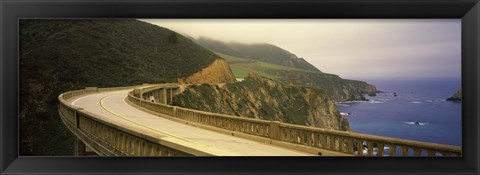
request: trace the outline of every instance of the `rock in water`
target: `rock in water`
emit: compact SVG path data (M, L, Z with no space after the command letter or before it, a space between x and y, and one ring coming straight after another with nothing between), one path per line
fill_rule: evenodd
M447 101L451 101L460 102L462 101L462 94L461 90L458 90L454 95L446 99Z

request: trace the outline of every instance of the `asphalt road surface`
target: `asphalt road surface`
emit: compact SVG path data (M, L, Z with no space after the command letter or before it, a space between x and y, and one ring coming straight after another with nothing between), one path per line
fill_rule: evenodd
M119 91L105 92L83 96L69 100L70 103L85 110L102 116L110 121L119 122L134 127L143 127L156 132L173 137L198 144L202 144L220 150L242 156L313 156L310 154L257 142L246 139L212 131L183 124L150 114L135 108L127 103L126 99L128 92L133 90L133 89Z

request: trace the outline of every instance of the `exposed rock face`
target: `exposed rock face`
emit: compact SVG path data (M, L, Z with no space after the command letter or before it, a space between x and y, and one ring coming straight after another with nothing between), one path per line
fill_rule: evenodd
M339 130L345 131L350 130L349 123L338 111L333 100L322 90L308 87L290 86L250 73L243 82L230 83L219 85L210 84L194 85L187 87L183 93L176 95L173 100L174 105L200 110L226 114L252 118L281 121L285 123L290 123Z
M178 82L181 83L192 84L213 83L224 83L235 82L236 80L229 66L225 60L221 59L216 59L213 63L199 71L190 76L182 78L179 78Z
M458 90L455 94L447 99L445 100L449 101L453 101L460 102L462 101L462 94L461 90Z
M371 94L375 94L377 91L376 87L367 83L362 81L341 79L338 75L323 73L314 73L286 71L276 71L275 74L282 77L282 82L296 85L305 86L323 89L336 101L345 101L362 100L366 100L362 95L366 93Z

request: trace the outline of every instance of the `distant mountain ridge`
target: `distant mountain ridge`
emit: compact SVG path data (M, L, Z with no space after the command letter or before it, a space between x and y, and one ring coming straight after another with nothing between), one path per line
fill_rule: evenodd
M320 70L306 61L302 58L298 58L296 55L289 52L277 46L271 44L265 43L251 44L233 43L235 42L229 43L223 42L210 39L203 37L201 37L195 40L196 42L204 47L216 52L234 56L266 62L281 65L313 71L321 72Z
M336 101L355 101L359 100L363 101L368 99L363 97L363 94L369 94L376 93L377 91L376 87L367 83L362 81L354 80L343 79L337 75L333 74L321 73L316 73L285 71L275 71L275 75L282 77L283 82L287 82L290 84L303 86L308 87L314 87L319 88L324 90Z
M366 100L363 96L364 93L377 93L376 87L365 82L356 80L351 80L343 79L337 75L322 72L316 68L309 68L311 64L289 52L276 46L269 44L250 44L228 43L205 38L200 38L195 41L205 47L215 52L220 56L226 59L237 78L244 78L249 72L253 72L262 76L267 77L286 84L324 89L335 101L347 101ZM288 64L283 64L285 60L295 60L302 65L309 65L306 70L303 66Z

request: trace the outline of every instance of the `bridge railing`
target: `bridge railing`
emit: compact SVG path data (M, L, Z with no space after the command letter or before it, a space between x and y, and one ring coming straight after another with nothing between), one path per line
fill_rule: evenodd
M244 118L233 116L208 112L189 109L185 108L177 107L176 110L176 117L185 120L194 122L219 128L248 134L258 136L265 137L269 137L270 125L271 121L260 120L256 119Z
M370 135L341 131L297 125L283 123L276 121L269 121L208 112L151 102L133 96L133 92L129 92L128 100L133 103L148 110L156 112L180 119L193 122L224 129L272 139L290 143L339 152L353 155L364 156L461 156L462 152L460 147L401 139Z
M135 97L130 91L128 98L130 102L143 108L163 114L185 120L207 125L238 132L259 136L265 137L269 137L269 133L270 129L271 121L247 118L209 112L190 109L174 106L158 103L148 101Z
M110 88L87 88L83 90L77 90L64 93L59 95L59 113L62 120L69 130L87 145L100 155L123 156L187 156L198 155L202 156L215 155L229 155L230 153L214 150L203 145L197 145L184 141L175 139L159 133L143 128L132 128L131 126L110 120L102 116L86 111L81 108L76 107L68 103L67 100L73 97L101 92L127 89L131 89L138 86L132 87Z
M172 116L175 116L175 106L168 105L157 103L151 102L134 96L132 92L130 92L128 96L128 100L134 104L149 110L158 112L164 114Z
M97 91L99 92L103 92L114 91L123 90L132 89L138 87L144 86L144 85L149 85L147 84L141 85L128 86L118 87L114 87L98 88ZM88 89L88 88L89 87L85 88ZM92 89L94 89L93 87Z
M393 138L348 132L317 128L282 123L279 125L280 129L280 140L292 143L305 145L350 154L361 156L461 156L461 151L460 147L416 141Z

